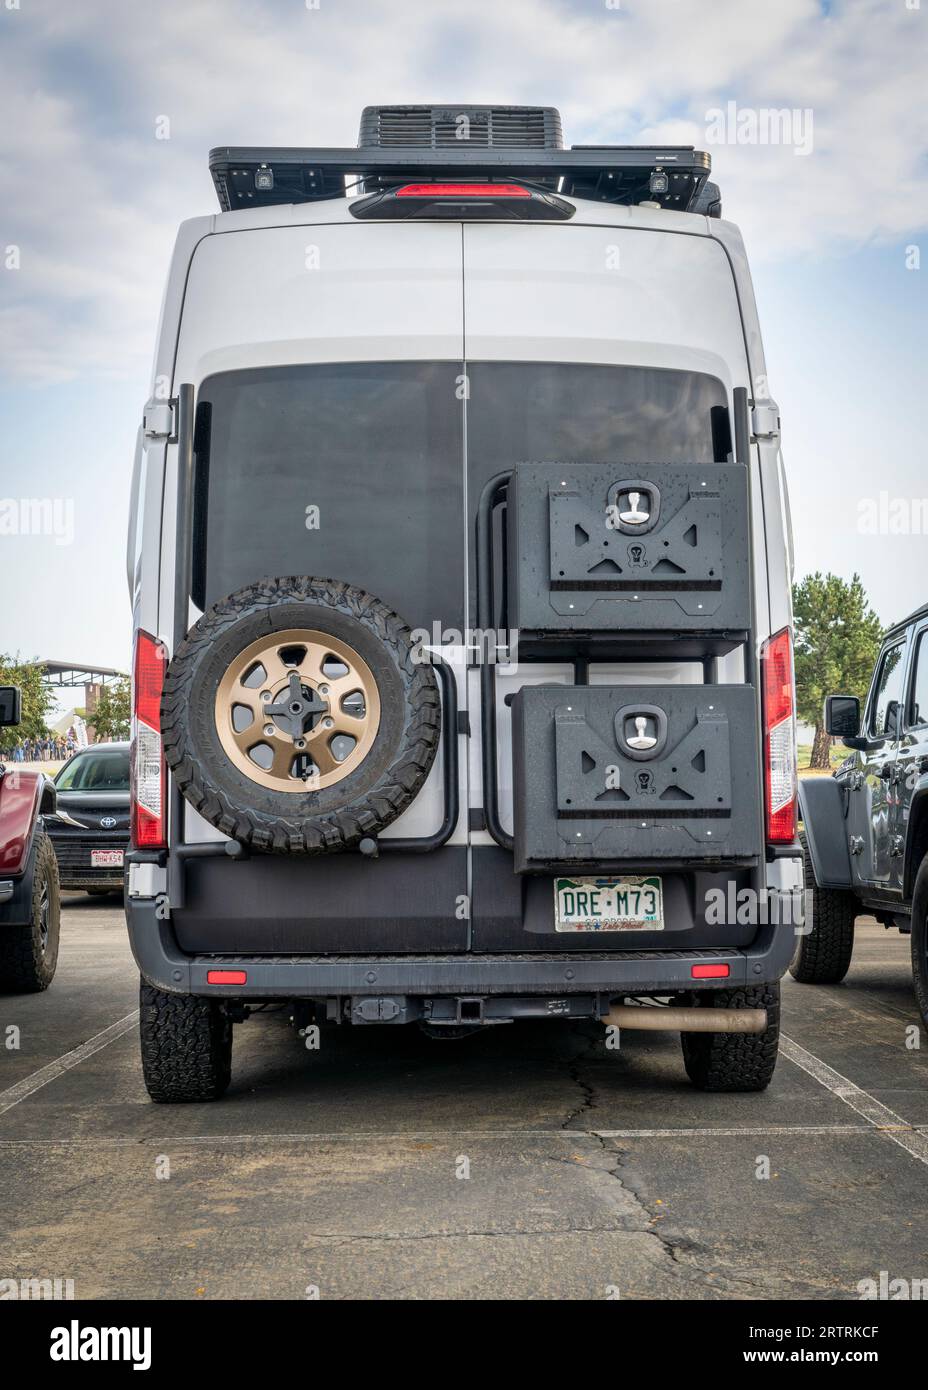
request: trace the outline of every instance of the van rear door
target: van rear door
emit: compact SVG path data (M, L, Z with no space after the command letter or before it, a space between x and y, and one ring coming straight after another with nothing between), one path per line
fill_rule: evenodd
M732 392L749 383L744 336L732 270L722 247L708 236L587 225L465 225L464 229L465 325L468 508L473 522L487 480L519 467L521 487L558 488L544 471L563 462L581 491L583 470L614 465L633 478L648 465L674 465L686 490L686 469L733 464ZM672 948L711 945L699 904L715 881L713 827L739 821L738 804L748 810L747 836L738 839L738 863L723 875L748 884L761 853L758 711L750 642L684 643L669 639L574 665L570 641L534 644L525 658L495 671L499 819L504 838L515 836L516 862L487 824L487 798L477 746L471 757L473 944L475 950L563 950L619 948L617 934L555 932L553 881L560 869L544 870L545 844L555 846L574 810L569 775L554 765L554 747L571 742L563 718L588 720L584 737L604 750L613 723L594 705L565 714L554 695L529 707L520 686L573 687L578 678L619 691L643 686L650 705L663 687L739 684L726 709L694 691L691 710L683 693L666 703L672 745L698 724L720 749L721 783L683 831L667 835L673 805L650 812L633 784L629 811L615 805L570 823L581 846L574 852L565 839L565 862L592 840L609 841L614 862L622 862L622 815L644 814L650 828L636 836L648 872L665 869L661 931L636 933L635 946ZM671 778L665 793L685 799L700 780L702 749L691 749L696 765ZM553 552L545 518L541 545L536 545L538 585L547 583ZM740 581L751 595L748 534L757 521L746 512L739 539L744 553ZM723 927L728 945L745 945L756 933L756 923ZM481 707L479 672L470 671L472 726ZM519 560L510 549L502 586L512 592ZM647 791L663 787L660 771L635 779ZM494 593L493 622L506 624L507 612ZM550 824L525 824L547 802ZM518 794L513 797L513 714L517 715L515 765ZM692 865L683 861L699 835L705 841ZM584 743L576 781L592 763ZM470 621L478 622L474 582L470 586ZM575 872L596 875L595 854ZM708 484L719 487L725 469L716 467ZM531 484L521 482L530 466L541 465ZM479 557L472 551L471 576L479 575ZM501 535L494 541L499 556L508 543Z
M465 623L465 546L462 360L461 227L348 223L268 226L204 237L192 258L180 331L175 380L195 383L197 410L192 615L264 576L309 575L348 582L376 595L414 628L460 631ZM376 860L354 853L314 857L256 855L241 865L210 856L187 859L185 904L172 913L179 941L185 951L425 953L460 951L467 948L466 758L461 757L460 822L444 847L425 853L384 847ZM414 804L382 837L414 840L435 833L444 816L443 755L442 751ZM174 476L168 475L163 526L162 630L169 629L173 603ZM183 827L172 827L170 842L215 840L220 834L185 803Z

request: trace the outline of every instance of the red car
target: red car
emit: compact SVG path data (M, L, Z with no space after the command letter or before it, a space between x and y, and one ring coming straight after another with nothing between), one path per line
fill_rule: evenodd
M38 992L46 989L54 978L57 962L60 927L60 893L57 860L42 817L56 812L56 791L50 780L44 774L0 765L0 992ZM21 722L21 694L15 686L0 687L0 727L10 727Z

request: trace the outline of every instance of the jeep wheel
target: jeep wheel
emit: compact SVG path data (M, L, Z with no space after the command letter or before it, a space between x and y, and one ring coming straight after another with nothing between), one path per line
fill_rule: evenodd
M428 662L415 662L410 630L394 612L365 591L323 578L267 579L234 593L207 611L179 647L166 674L161 710L165 756L185 797L205 819L242 844L258 850L310 854L348 848L384 829L407 808L427 778L439 744L441 709L436 678Z
M35 832L35 862L30 921L22 925L8 926L0 923L0 990L11 992L41 992L48 988L56 972L60 931L60 892L58 864L51 841L40 825Z
M851 891L817 887L806 837L802 835L805 886L808 892L805 904L811 904L812 930L798 936L789 969L793 978L802 983L833 984L843 980L850 966L853 949L857 902Z
M761 986L747 986L736 989L694 992L688 1002L698 1007L750 1009L766 1008L768 1020L767 1028L761 1034L681 1033L684 1064L690 1080L701 1090L715 1092L751 1092L764 1090L772 1078L777 1061L779 1032L780 986L778 982Z
M928 1030L928 855L923 860L918 871L913 892L911 927L911 947L914 988L917 1002L924 1026Z
M151 1100L163 1103L204 1102L220 1098L228 1087L231 1077L232 1026L221 1002L195 996L170 994L142 982L140 990L140 1037L144 1081Z

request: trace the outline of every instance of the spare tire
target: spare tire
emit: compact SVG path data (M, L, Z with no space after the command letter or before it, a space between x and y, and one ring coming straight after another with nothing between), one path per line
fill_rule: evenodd
M416 661L410 628L380 600L358 588L328 579L292 577L262 580L221 600L204 614L175 652L165 677L160 713L165 757L184 796L207 821L242 844L261 851L314 854L348 848L384 829L408 807L425 781L437 752L442 709L434 671L428 662Z

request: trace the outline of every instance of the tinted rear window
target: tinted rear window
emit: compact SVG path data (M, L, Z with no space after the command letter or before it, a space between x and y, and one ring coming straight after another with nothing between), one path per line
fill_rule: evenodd
M521 461L725 462L731 449L726 390L717 379L700 373L634 367L532 362L474 362L465 366L456 362L370 362L277 367L217 374L202 383L197 407L193 598L200 609L265 576L310 575L351 582L383 599L414 627L460 626L463 619L465 550L481 488L488 477ZM465 515L465 402L468 503Z
M350 582L378 596L414 626L430 624L433 618L460 623L463 609L463 419L459 388L460 363L341 363L224 373L207 379L200 390L196 442L197 474L194 551L194 600L201 608L265 576L309 575Z
M472 471L485 465L487 475L518 460L642 463L647 462L725 462L731 449L726 394L721 382L704 374L650 368L553 363L468 363L470 390L467 414L468 456Z

